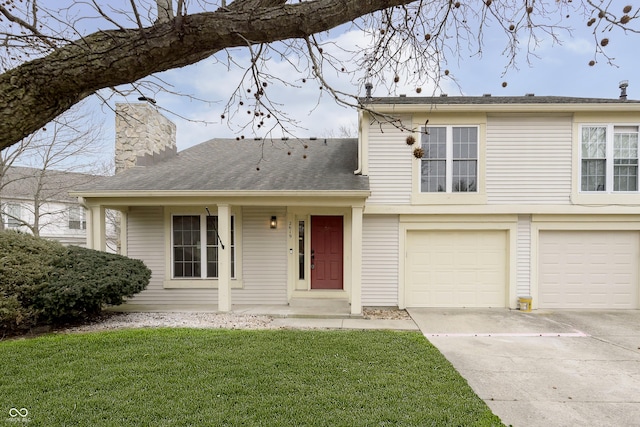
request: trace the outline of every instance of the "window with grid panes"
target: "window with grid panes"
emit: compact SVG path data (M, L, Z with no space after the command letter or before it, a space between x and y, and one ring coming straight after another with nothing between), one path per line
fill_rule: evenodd
M1 206L6 228L18 228L23 224L21 218L22 212L22 208L20 204L7 203Z
M80 206L75 206L68 209L68 228L74 230L86 230L86 213L84 209Z
M218 216L191 215L173 215L172 220L172 234L173 278L217 278L219 270L219 258L220 242L218 232ZM228 245L231 259L231 277L235 278L235 220L232 215L231 220L231 240ZM203 240L206 244L202 245Z
M582 192L638 192L638 145L639 127L635 125L613 125L581 126L581 142L580 146L581 156L581 182L580 187Z
M477 192L478 178L478 126L432 126L423 128L421 139L421 146L424 152L421 162L421 172L420 187L422 193L441 192Z

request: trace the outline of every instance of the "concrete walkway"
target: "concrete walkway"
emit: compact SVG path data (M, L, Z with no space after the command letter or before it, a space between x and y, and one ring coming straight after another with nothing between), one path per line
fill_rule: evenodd
M419 329L413 320L370 319L356 318L304 318L288 317L286 318L274 318L272 322L273 326L278 326L286 328L303 329L313 329L317 328L340 329L375 330L375 329L392 330L405 330L418 331Z
M640 426L640 311L562 311L525 313L503 309L409 309L410 314L428 340L436 346L468 382L473 389L504 422L515 427L584 426Z

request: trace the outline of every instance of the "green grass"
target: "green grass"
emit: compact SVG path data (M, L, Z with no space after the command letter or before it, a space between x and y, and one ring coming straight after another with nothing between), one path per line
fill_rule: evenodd
M142 329L85 334L57 335L0 342L0 425L59 426L420 426L487 426L502 425L498 419L438 351L418 333L382 331L305 331L271 330L263 331L172 329ZM28 408L28 425L10 419L10 408Z

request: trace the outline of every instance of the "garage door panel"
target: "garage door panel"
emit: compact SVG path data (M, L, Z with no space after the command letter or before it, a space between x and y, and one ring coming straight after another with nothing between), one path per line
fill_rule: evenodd
M410 307L504 307L506 302L506 231L409 231L407 237L408 259L405 286L405 304Z
M640 236L639 232L619 231L540 231L539 250L539 299L541 308L582 308L605 309L638 309L638 262L640 255Z

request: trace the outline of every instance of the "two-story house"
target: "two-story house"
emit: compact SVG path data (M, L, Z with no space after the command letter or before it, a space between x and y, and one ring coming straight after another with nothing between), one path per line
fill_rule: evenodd
M69 196L69 190L91 180L95 176L79 173L39 169L30 167L12 166L4 169L4 173L0 177L0 220L4 229L11 229L38 235L44 238L57 240L64 244L70 244L82 246L86 246L86 211L78 202L77 198Z
M638 182L638 137L640 129L640 102L627 100L529 96L519 97L440 97L367 98L360 114L359 139L257 140L211 140L177 153L175 149L175 127L147 104L121 104L121 114L136 115L137 132L125 131L126 123L117 125L117 150L127 163L116 176L102 179L75 191L88 208L89 245L104 249L104 209L111 208L123 211L123 248L129 256L141 259L154 271L149 287L128 303L140 305L211 305L224 312L236 304L287 304L297 299L316 298L350 302L352 314L360 313L363 306L431 307L518 307L519 297L532 296L534 308L593 308L634 309L639 307L640 201ZM166 138L159 129L170 129Z

